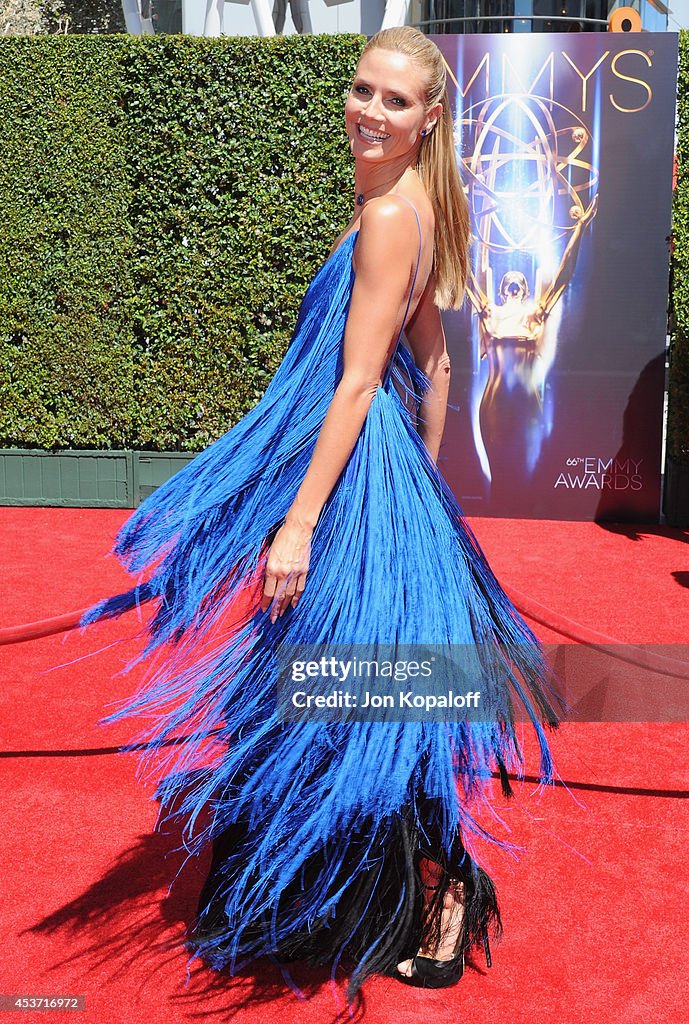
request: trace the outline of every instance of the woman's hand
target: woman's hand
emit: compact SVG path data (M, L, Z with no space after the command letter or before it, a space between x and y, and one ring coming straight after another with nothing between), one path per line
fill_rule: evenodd
M266 568L261 608L264 612L271 606L271 622L275 622L278 616L282 615L290 605L295 606L304 590L310 557L312 528L292 518L288 515L284 524L277 532L269 550Z

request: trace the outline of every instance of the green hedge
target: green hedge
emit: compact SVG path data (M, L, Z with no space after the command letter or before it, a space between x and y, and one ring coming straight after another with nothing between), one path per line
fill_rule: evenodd
M0 38L0 403L0 447L200 450L228 429L258 400L284 353L306 283L349 216L351 169L342 121L343 95L364 39L353 36L302 36L273 39L56 35ZM673 215L672 320L668 454L689 464L689 32L680 33L678 176Z
M668 430L667 446L669 455L678 462L689 464L689 32L683 31L679 35L677 166L677 181L673 204L673 236L671 266L671 329Z
M0 447L199 450L226 431L258 400L284 353L307 282L348 219L352 192L352 174L342 112L344 93L364 40L356 36L254 38L134 37L114 35L0 38L0 373Z

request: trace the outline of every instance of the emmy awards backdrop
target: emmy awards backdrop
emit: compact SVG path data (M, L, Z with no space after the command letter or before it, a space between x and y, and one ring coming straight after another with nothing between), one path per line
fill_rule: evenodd
M468 196L474 238L467 301L461 311L444 315L453 369L453 388L440 466L468 514L589 520L658 521L659 513L677 44L675 34L562 34L437 36L450 72L457 155Z

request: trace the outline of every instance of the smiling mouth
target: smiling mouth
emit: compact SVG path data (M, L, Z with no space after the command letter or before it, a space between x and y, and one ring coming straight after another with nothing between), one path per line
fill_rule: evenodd
M380 132L369 129L358 123L357 128L359 135L364 141L372 143L380 143L391 137L388 133Z

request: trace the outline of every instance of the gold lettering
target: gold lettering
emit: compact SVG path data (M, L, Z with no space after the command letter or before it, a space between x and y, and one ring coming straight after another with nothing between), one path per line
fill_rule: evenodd
M582 113L586 111L587 105L587 84L588 80L609 54L611 52L606 50L588 74L584 76L579 70L566 52L562 51L562 54L571 66L575 72L579 75L582 80Z
M509 57L504 53L503 57L502 80L502 92L506 93L510 91L507 86L507 66L509 65L514 77L521 87L521 91L527 95L536 95L534 89L547 64L550 68L549 83L549 98L552 103L554 96L554 53L552 53L544 60L543 64L536 74L529 87L525 88L523 80L514 67Z
M557 53L551 52L544 60L528 87L518 69L507 55L503 53L501 90L504 95L509 92L509 85L517 86L523 95L536 95L535 90L539 81L546 73L547 95L550 102L554 102L554 60ZM617 79L640 85L647 92L647 98L642 105L630 108L621 106L615 99L612 93L608 93L611 104L621 112L637 112L643 110L651 101L653 94L650 85L641 79L624 73L616 67L619 59L628 55L637 55L642 57L650 68L653 62L644 51L629 49L615 54L611 60L611 70ZM490 72L491 53L485 53L476 66L475 70L462 87L450 65L445 61L446 70L462 99L465 99L475 83L483 81L485 98L491 97ZM611 50L606 50L587 73L579 69L568 53L560 51L561 55L580 79L582 84L581 97L581 112L586 114L588 103L588 82L610 55Z
M642 80L622 73L616 67L617 62L620 57L630 54L640 55L646 60L648 67L652 66L652 62L650 58L644 51L638 50L625 50L617 53L611 62L611 70L618 78L629 82L637 83L645 89L648 95L646 100L641 106L630 108L623 107L618 104L610 92L609 98L613 106L618 110L622 112L637 112L643 110L650 102L652 98L652 90L648 84Z
M460 94L464 99L475 80L476 80L483 65L485 65L485 95L487 98L490 94L489 78L490 68L490 54L486 53L478 65L473 75L466 85L466 88L462 89L447 61L443 58L446 69Z
M482 66L485 65L485 86L486 96L490 95L489 84L490 60L490 56L487 52L478 65L474 74L468 82L465 90L460 90L462 97L464 98L475 80L479 74Z

